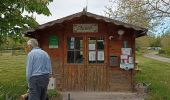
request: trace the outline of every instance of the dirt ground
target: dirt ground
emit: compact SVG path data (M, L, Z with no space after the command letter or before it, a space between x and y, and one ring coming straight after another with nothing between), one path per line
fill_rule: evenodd
M136 94L138 93L124 92L62 92L63 100L144 100L144 97L140 95Z

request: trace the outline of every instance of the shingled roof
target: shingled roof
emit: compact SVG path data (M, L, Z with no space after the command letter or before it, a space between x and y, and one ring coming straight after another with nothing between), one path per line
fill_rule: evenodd
M88 17L90 17L94 18L98 20L102 20L109 23L112 23L119 26L119 25L124 27L127 28L131 28L136 31L137 31L137 36L135 37L138 37L146 35L147 31L147 30L148 29L144 28L130 24L126 23L116 20L102 16L91 13L84 10L81 12L80 12L73 14L69 16L63 17L63 18L52 21L38 26L37 28L31 29L27 31L23 34L26 34L24 35L30 37L31 35L32 34L36 32L38 30L42 30L48 27L51 27L55 25L56 24L63 23L65 21L70 20L76 17L80 17L84 15Z

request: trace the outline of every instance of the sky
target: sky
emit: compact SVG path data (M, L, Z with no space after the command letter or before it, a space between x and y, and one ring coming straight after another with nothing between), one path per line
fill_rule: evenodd
M53 0L53 2L48 5L48 7L50 11L53 14L50 16L39 15L35 15L36 17L36 19L39 24L43 24L48 22L51 21L67 16L75 13L83 11L83 8L85 8L87 3L88 6L87 11L93 13L100 15L105 15L104 10L105 10L105 6L109 4L109 0L88 0L88 2L85 1L87 0Z
M36 20L40 25L57 19L68 16L75 13L80 12L86 7L87 4L88 8L87 11L92 13L100 15L105 16L104 10L106 10L105 6L109 5L109 1L111 0L53 0L53 2L51 2L48 6L49 9L52 15L50 16L39 15L35 14ZM161 25L157 27L155 32L153 33L156 33L158 35L163 32L162 31L162 30L166 31L165 27L166 28L169 27L170 23L170 18L168 18L163 21L164 22L166 23L163 25Z

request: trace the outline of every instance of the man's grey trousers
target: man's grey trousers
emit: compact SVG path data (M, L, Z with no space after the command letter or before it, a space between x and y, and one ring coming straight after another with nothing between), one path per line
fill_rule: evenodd
M47 95L47 88L49 81L49 74L45 74L45 75L32 76L29 81L29 100L45 100Z

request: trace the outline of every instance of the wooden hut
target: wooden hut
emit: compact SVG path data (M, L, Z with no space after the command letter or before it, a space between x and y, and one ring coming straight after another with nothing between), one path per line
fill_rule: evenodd
M65 91L131 91L134 86L134 82L133 78L134 74L135 50L135 38L137 38L146 35L147 29L125 23L112 19L94 14L84 10L82 11L63 18L55 20L39 26L37 28L29 30L25 32L25 36L35 38L39 41L40 46L43 50L47 51L51 58L53 67L53 74L56 79L56 85L58 90Z

